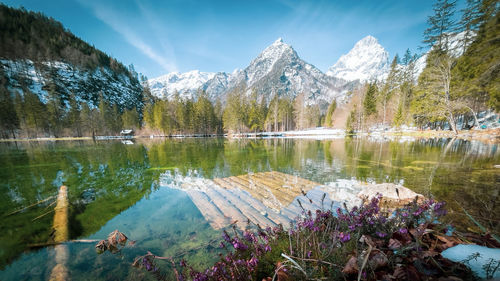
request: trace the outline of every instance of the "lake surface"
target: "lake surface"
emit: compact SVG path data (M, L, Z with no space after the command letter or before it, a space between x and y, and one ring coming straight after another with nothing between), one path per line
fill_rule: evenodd
M486 227L495 233L500 233L497 214L499 214L500 170L493 167L500 164L500 152L497 145L471 141L444 139L396 140L380 140L364 138L326 140L294 139L247 139L239 140L217 139L171 139L135 140L132 145L116 141L69 141L0 143L0 276L0 280L47 280L55 263L54 247L33 248L32 245L51 241L54 200L49 200L12 215L7 214L56 195L59 185L68 185L70 206L69 213L70 239L103 239L116 228L138 242L133 246L124 248L119 254L105 253L97 256L93 243L67 243L69 254L67 265L72 280L125 280L150 279L149 275L130 266L135 257L145 254L148 250L157 255L184 258L196 267L204 267L214 262L221 251L217 246L222 232L205 219L206 213L178 183L174 184L175 179L188 182L194 178L206 180L261 172L276 171L296 176L325 185L330 185L344 179L380 183L384 182L399 183L419 193L446 201L450 212L445 220L459 229L478 231L465 214L463 208Z

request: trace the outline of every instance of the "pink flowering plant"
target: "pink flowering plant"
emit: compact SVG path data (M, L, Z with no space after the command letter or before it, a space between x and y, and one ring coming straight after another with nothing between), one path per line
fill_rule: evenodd
M170 279L160 273L156 261L160 259L169 259L176 280L308 280L312 279L345 280L355 279L362 280L380 280L427 279L442 276L472 276L466 267L455 264L441 257L439 252L457 243L451 236L447 236L447 228L438 222L439 218L446 214L443 203L429 200L419 203L415 201L399 209L391 210L380 208L380 195L350 210L346 206L333 210L304 211L302 216L285 228L281 225L264 229L258 226L250 227L241 232L235 228L223 231L220 247L228 249L227 254L220 254L220 259L211 267L201 271L195 269L183 260L176 262L169 258L157 257L150 253L136 259L134 265L151 272L159 279Z

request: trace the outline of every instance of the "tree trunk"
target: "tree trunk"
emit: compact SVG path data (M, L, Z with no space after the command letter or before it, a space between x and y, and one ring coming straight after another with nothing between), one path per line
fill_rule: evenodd
M383 110L383 123L382 123L385 127L386 117L386 104L387 102L385 98L384 97Z
M466 105L464 106L469 109L471 111L474 118L474 125L471 127L479 126L479 124L475 111L470 107Z
M450 129L454 132L455 135L458 134L457 126L453 115L450 111L450 113L448 117L447 117L449 125L450 125Z

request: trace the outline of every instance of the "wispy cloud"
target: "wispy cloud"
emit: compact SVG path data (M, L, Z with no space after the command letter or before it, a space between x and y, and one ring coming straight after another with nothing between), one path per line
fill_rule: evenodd
M122 36L128 43L136 48L145 55L162 67L165 71L170 72L177 71L177 67L175 61L175 56L173 56L173 52L168 52L171 54L168 58L158 52L151 46L146 43L144 39L134 31L132 26L127 21L125 16L118 13L113 9L97 1L79 0L79 3L83 6L89 8L96 17Z

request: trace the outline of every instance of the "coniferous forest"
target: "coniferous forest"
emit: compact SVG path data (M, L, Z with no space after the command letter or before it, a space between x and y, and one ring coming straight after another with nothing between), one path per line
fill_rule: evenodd
M123 129L132 129L148 134L174 135L179 134L221 134L227 132L251 132L295 130L321 126L343 128L350 132L366 130L374 126L398 127L405 125L426 129L447 129L455 131L478 127L478 112L500 111L500 40L500 19L498 2L493 0L468 0L464 9L458 10L454 1L436 0L433 14L428 17L427 29L423 32L422 43L428 47L424 70L416 77L416 62L421 56L408 50L402 57L394 56L388 76L384 81L371 81L360 85L349 93L351 99L343 105L333 99L328 107L307 103L304 94L290 96L285 94L261 93L240 86L214 101L201 89L193 98L183 98L178 94L169 99L160 99L151 95L146 77L137 73L132 65L127 67L74 35L57 21L42 14L0 5L0 54L2 66L8 61L30 60L35 65L50 61L67 63L83 70L109 69L115 77L123 74L135 88L133 102L125 103L113 100L112 96L120 93L103 93L101 89L89 88L84 97L60 89L57 83L45 83L44 89L48 94L43 98L28 87L30 82L7 75L4 67L0 67L0 128L2 138L116 135Z

